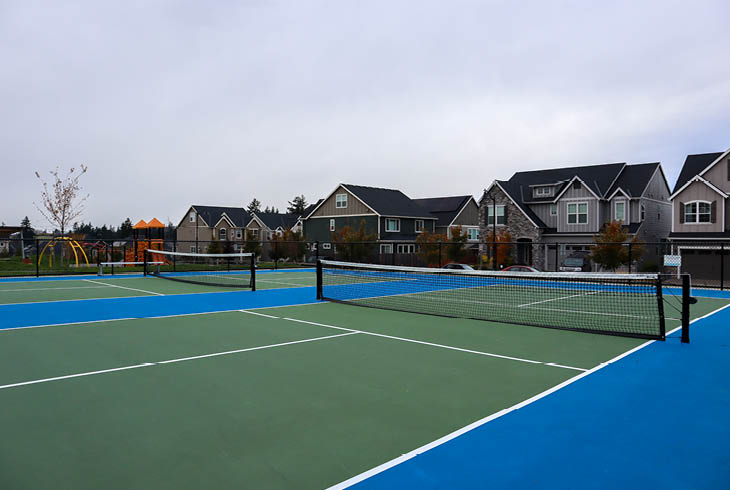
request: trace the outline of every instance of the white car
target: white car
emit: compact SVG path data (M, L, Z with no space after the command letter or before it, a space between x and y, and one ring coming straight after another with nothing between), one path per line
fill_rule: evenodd
M472 267L466 264L452 263L450 263L443 266L442 269L457 270L467 270L471 271L474 270Z

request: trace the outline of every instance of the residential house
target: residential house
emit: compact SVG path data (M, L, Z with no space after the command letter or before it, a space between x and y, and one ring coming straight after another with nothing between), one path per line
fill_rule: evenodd
M719 278L722 272L726 281L730 279L730 260L724 257L730 249L730 150L722 152L688 155L683 166L670 199L672 203L672 225L669 237L675 251L682 255L682 270L692 273L693 280L697 278ZM720 270L720 264L724 263L724 270Z
M506 181L494 181L480 199L480 234L484 252L496 223L497 232L505 230L516 244L511 258L517 263L531 264L546 270L556 270L556 261L568 254L581 250L587 251L606 222L620 221L631 237L637 236L645 242L657 242L668 237L671 225L671 206L669 202L669 188L660 163L632 164L614 163L608 164L519 172Z
M469 195L457 196L413 199L413 201L427 211L432 216L438 219L435 224L435 233L446 236L449 241L452 237L452 232L454 228L461 227L464 234L468 235L468 243L473 244L478 244L479 240L479 207L473 196Z
M328 196L316 205L304 220L304 233L307 241L320 241L323 253L332 248L332 235L348 225L357 231L364 222L366 233L374 236L379 243L379 253L384 254L398 253L406 254L415 252L415 241L421 232L426 231L433 233L437 219L399 190L370 187L347 184L339 184Z
M251 219L245 208L193 205L188 210L177 226L176 234L178 251L193 252L205 252L212 240L229 241L233 242L234 250L239 250L245 238L244 230Z
M2 225L4 226L0 226L0 254L6 254L11 253L12 250L18 246L15 243L16 247L11 246L11 235L24 231L24 227L14 226L6 226ZM19 234L16 238L20 238Z
M300 215L291 213L253 212L249 221L246 225L246 230L251 232L253 238L262 241L271 241L275 235L281 236L285 230L294 232L301 231L301 225Z

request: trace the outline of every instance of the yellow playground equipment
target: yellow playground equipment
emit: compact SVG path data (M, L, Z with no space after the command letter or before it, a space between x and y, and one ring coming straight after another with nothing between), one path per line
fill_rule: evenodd
M68 245L73 252L75 261L75 267L79 266L79 252L80 252L86 265L89 266L88 258L82 246L76 239L69 237L54 237L44 246L38 258L38 263L40 264L44 254L49 247L55 247L55 244ZM49 267L53 267L53 253L49 253Z

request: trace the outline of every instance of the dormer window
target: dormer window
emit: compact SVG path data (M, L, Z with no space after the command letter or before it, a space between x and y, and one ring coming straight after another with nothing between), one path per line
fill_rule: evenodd
M537 197L548 197L552 195L552 187L550 186L543 186L541 187L536 187L534 190L534 196Z

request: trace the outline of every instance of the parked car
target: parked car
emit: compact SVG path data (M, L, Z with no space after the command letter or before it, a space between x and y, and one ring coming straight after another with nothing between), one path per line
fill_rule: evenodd
M566 258L565 258L559 268L560 272L591 272L591 267L590 252L575 252Z
M538 269L530 266L520 265L512 265L514 266L509 266L503 269L503 271L516 272L542 272Z
M454 263L450 263L443 266L442 269L459 270L470 270L468 271L474 270L472 267L466 264Z

